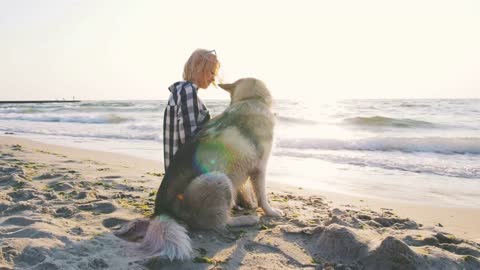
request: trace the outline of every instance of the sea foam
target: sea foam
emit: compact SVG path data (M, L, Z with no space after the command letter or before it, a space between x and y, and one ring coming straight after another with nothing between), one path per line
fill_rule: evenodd
M365 139L349 140L325 139L310 138L298 140L296 139L278 139L276 147L303 149L334 150L374 151L389 151L412 152L427 152L445 154L467 154L480 155L480 138L461 138L427 137L416 138L412 137L374 137Z

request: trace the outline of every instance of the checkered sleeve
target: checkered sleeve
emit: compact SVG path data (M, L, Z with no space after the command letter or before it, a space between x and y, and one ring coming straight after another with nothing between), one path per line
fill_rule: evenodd
M198 101L197 93L191 84L184 84L182 88L179 92L179 108L177 114L179 121L178 125L179 131L179 138L182 145L187 140L194 135L196 130L198 126L197 120L199 112Z

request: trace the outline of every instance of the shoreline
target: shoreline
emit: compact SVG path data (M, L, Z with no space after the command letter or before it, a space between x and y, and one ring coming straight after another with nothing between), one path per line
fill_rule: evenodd
M35 104L46 103L77 103L82 101L80 100L20 100L16 101L0 101L0 104L22 104L31 103Z
M479 210L468 208L452 208L400 203L319 191L281 184L270 180L267 184L268 197L273 207L279 207L286 215L280 218L265 217L260 209L233 211L233 215L258 214L261 223L251 226L227 229L220 231L188 230L193 249L192 260L170 262L157 256L138 253L136 241L123 240L113 235L113 231L129 221L151 215L156 191L163 177L163 166L160 162L119 154L53 145L11 136L0 136L0 268L7 269L227 269L352 269L480 269L480 253Z

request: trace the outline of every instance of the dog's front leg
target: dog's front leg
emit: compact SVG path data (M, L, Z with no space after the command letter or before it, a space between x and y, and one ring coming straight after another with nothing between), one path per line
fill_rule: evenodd
M267 195L266 193L265 170L256 170L255 172L250 175L251 181L252 184L256 195L259 206L260 206L267 216L273 216L278 217L283 216L283 211L279 209L271 207L268 201Z
M236 201L236 206L239 207L249 209L255 209L258 207L258 203L255 196L255 193L252 186L250 179L246 179L248 180L238 189Z

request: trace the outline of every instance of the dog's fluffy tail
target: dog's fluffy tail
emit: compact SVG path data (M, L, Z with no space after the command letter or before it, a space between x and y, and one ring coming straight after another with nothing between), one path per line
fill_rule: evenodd
M175 220L165 215L161 215L152 218L151 220L144 238L139 247L148 254L157 254L160 256L164 256L171 260L186 260L191 258L192 254L192 249L190 239L185 228L177 223Z
M160 215L149 219L144 218L134 220L126 224L120 229L114 232L115 235L125 240L134 241L141 239L140 246L136 245L134 250L141 251L143 255L157 255L169 258L171 261L176 260L185 260L191 258L192 250L190 239L185 228L177 223L175 220L165 215Z

